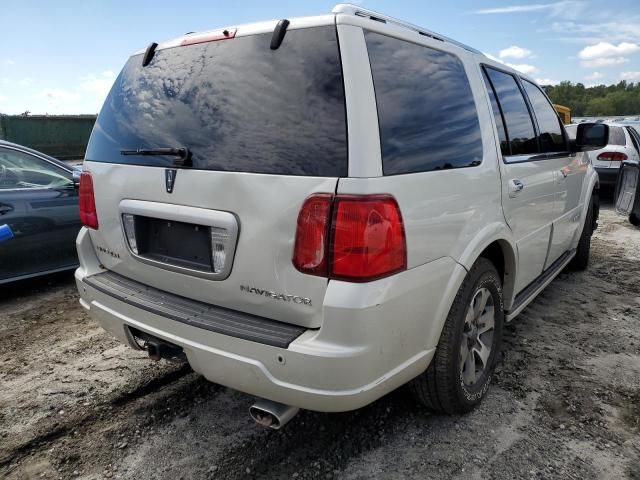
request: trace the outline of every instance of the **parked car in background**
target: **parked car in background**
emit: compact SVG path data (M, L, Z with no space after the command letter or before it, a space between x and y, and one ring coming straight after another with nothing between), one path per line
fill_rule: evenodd
M0 284L36 276L75 268L78 264L75 242L80 226L77 189L79 178L79 170L40 152L12 143L0 141L0 225L8 225L14 236L0 244Z
M640 160L636 159L630 159L622 162L619 173L616 187L615 200L615 205L616 211L620 214L627 215L631 224L635 226L640 226ZM639 122L633 123L629 122L626 126L627 130L636 149L640 155L640 132L637 130Z
M598 218L598 178L584 151L608 144L608 125L581 124L572 143L547 96L534 80L459 43L429 31L353 5L338 5L331 15L257 23L184 36L132 54L104 104L89 142L80 184L82 229L76 240L81 264L75 274L83 308L109 332L134 348L146 347L152 358L187 358L193 369L217 383L263 398L250 410L257 422L279 428L301 408L323 411L344 411L359 408L410 381L418 400L439 413L469 412L486 394L499 353L503 324L517 316L564 268L587 269L591 236Z
M607 122L603 122L610 126L609 133L609 144L603 148L586 153L598 174L601 186L611 187L615 187L620 167L622 162L627 160L636 161L640 160L640 155L634 143L636 141L631 135L630 131L633 127L617 123ZM571 138L575 138L578 124L566 125L566 129Z

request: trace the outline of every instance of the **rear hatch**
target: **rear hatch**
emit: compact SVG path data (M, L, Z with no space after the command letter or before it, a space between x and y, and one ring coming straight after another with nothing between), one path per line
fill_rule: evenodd
M298 272L291 263L298 213L306 197L315 192L335 192L338 178L347 175L348 167L344 89L335 25L295 29L293 22L278 49L271 49L272 32L247 35L234 30L197 36L174 46L156 50L147 66L143 66L144 54L132 56L117 79L98 118L86 154L85 169L92 173L99 227L90 233L98 256L106 268L147 285L201 301L307 327L319 327L327 279Z

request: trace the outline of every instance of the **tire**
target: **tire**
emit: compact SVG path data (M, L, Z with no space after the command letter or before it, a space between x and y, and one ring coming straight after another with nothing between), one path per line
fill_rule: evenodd
M410 383L410 388L419 401L431 410L441 413L458 414L469 412L480 403L488 389L500 347L504 320L504 312L501 279L494 265L487 259L480 257L468 273L457 294L444 325L435 354L427 370ZM493 330L481 331L489 325L491 312L493 316ZM482 345L489 350L481 357Z
M579 271L583 271L588 267L589 261L591 239L593 231L592 229L593 221L593 201L591 201L585 220L580 239L577 247L575 256L568 265L568 270Z

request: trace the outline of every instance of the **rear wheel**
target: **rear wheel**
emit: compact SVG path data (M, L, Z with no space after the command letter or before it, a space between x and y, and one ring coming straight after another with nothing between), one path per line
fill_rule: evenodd
M446 321L433 359L427 371L412 381L411 387L418 400L434 411L452 414L468 412L480 402L488 390L494 366L499 350L504 318L501 281L495 266L488 260L480 257L469 272L458 292Z
M589 262L590 248L591 239L593 232L593 199L590 203L580 239L576 250L576 254L568 265L569 269L579 271L585 270L588 266Z

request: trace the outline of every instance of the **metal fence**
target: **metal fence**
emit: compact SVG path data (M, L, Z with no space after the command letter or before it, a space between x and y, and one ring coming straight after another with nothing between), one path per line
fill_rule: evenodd
M71 160L84 158L89 137L96 119L97 115L57 116L46 115L18 116L0 115L0 139L26 146L63 160Z

